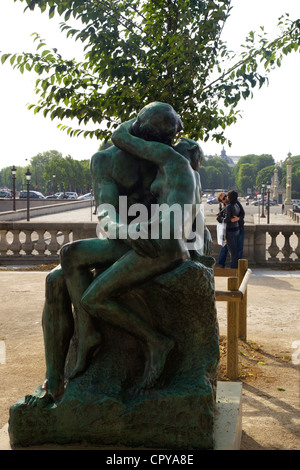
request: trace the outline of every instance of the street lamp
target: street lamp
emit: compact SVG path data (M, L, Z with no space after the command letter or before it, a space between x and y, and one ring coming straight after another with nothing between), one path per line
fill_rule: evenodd
M13 209L15 212L16 208L15 191L15 187L16 173L16 169L14 165L11 170L12 174L13 186Z
M55 193L55 182L56 174L53 174L53 196Z
M29 192L31 176L31 173L28 168L26 174L25 172L27 187L27 221L31 220L30 219L30 215L29 198Z
M264 210L264 206L265 192L265 186L266 185L262 184L262 205L261 218L265 218Z
M270 190L271 186L268 182L267 187L267 224L269 224L270 220Z

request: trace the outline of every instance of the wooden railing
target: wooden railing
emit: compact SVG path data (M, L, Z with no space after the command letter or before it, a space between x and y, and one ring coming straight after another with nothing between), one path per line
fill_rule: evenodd
M227 301L227 375L230 380L237 380L239 373L238 359L239 355L238 346L238 338L246 340L247 336L247 288L252 272L248 267L248 261L244 259L238 261L238 269L216 268L214 270L215 277L219 276L228 278L228 290L224 291L216 290L216 301Z

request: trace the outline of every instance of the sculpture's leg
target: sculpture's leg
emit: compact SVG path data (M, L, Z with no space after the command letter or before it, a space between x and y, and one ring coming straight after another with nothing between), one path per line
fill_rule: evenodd
M94 280L87 289L82 297L82 304L86 310L90 312L93 316L102 318L105 321L116 326L124 329L138 338L146 345L147 357L143 381L141 385L142 388L148 388L154 385L163 370L167 356L174 345L173 339L167 337L155 330L147 323L126 307L123 306L115 297L126 290L131 289L153 277L167 270L171 269L174 265L169 252L166 252L158 258L141 257L135 252L131 250ZM181 260L176 259L176 263Z
M117 258L117 262L111 265L91 283L82 296L82 304L89 308L98 308L104 300L110 299L139 285L154 277L170 270L179 265L184 259L189 258L189 254L182 249L177 240L160 240L162 251L160 256L153 258L146 256L141 256L133 250L127 252Z
M125 253L128 249L125 244L116 240L100 239L89 239L73 242L68 244L63 247L60 253L61 263L69 294L77 319L78 339L77 363L69 378L71 379L85 371L92 353L101 344L101 334L95 326L94 319L82 306L80 301L84 292L92 282L93 278L91 270L94 266L103 267L112 264Z
M72 337L74 329L74 324L72 310L72 306L61 267L59 266L48 274L46 281L46 292L42 320L44 338L46 369L46 378L43 384L40 385L32 395L27 395L25 401L29 405L33 407L38 406L46 406L50 401L54 401L62 395L64 388L64 369L70 341Z

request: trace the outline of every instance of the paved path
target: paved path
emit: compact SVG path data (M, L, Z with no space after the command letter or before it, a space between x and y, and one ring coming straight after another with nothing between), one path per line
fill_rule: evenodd
M74 210L61 212L42 216L34 217L31 218L31 222L86 222L84 223L91 222L97 222L97 216L93 214L94 208L88 207L83 208Z
M31 222L69 222L97 222L97 216L93 214L94 208L86 207L81 209L63 212L36 217L31 218ZM295 224L291 217L285 215L278 212L278 213L271 214L270 221L271 224L285 224L283 225L291 224L291 225ZM245 207L246 211L246 223L267 224L267 219L265 218L263 219L256 214L255 213L252 217L252 213L247 215L247 207ZM216 223L215 213L217 213L217 209L214 206L213 214L211 213L212 207L205 205L205 212L206 220L208 224L212 224Z

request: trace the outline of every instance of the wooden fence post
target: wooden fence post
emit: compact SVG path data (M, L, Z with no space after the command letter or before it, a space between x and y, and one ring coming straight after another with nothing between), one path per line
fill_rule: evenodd
M239 328L238 337L246 341L247 337L247 287L246 289L242 299L241 300L238 305L239 311ZM241 258L238 262L238 270L239 286L240 286L248 269L248 260L242 259Z
M230 380L236 380L238 377L238 330L239 308L239 302L232 302L228 301L227 306L227 375ZM234 291L238 290L239 286L239 280L237 277L228 278L228 291Z

